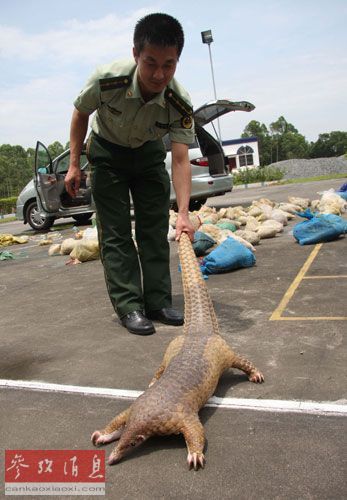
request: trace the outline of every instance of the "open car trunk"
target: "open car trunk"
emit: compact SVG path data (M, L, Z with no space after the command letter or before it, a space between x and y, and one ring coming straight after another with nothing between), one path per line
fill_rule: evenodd
M195 130L202 154L208 159L210 175L214 177L225 175L228 171L226 167L226 160L222 146L219 140L215 138L202 127L221 116L232 111L251 111L255 108L254 105L246 101L235 102L227 100L218 100L207 103L194 111Z

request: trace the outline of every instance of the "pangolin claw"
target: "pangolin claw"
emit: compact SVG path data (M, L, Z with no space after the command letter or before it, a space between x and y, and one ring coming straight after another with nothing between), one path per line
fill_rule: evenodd
M256 383L262 383L264 381L264 377L262 373L259 371L257 371L253 373L249 378L250 381Z
M118 457L116 453L117 452L112 452L109 456L107 461L110 466L115 464L119 462L121 457Z
M102 435L100 431L96 431L92 434L91 439L91 440L94 446L100 446L102 444L102 440L99 439L103 436Z
M205 458L203 453L200 453L196 452L194 453L188 453L187 460L189 468L189 469L194 468L194 470L198 470L200 468L198 467L204 468L205 464Z
M99 446L105 444L107 444L120 438L124 428L124 426L123 426L110 433L106 433L103 431L96 431L92 434L91 439L93 443L95 446Z

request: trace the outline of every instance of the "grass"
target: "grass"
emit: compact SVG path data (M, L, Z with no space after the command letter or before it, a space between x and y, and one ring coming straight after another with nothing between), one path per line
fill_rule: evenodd
M250 168L240 169L239 171L233 172L233 177L234 185L247 184L262 182L266 182L283 179L284 174L281 169L276 167L266 166L264 167Z
M327 180L338 179L346 179L347 177L347 173L338 173L334 174L330 174L311 177L305 178L299 178L283 180L278 181L278 184L292 184L305 183L315 181Z
M12 217L0 218L0 224L3 223L12 222L17 220L15 216Z

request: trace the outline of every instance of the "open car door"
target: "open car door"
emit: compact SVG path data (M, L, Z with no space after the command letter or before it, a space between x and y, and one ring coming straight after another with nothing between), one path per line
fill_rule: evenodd
M57 184L57 177L53 171L52 160L48 150L42 143L38 141L36 146L35 157L35 170L34 181L39 208L48 213L54 213L59 211L60 201Z
M235 102L227 100L210 101L193 112L194 118L196 134L202 154L208 159L209 169L210 175L213 177L224 176L228 172L227 165L227 161L220 141L212 136L203 126L211 122L215 119L229 112L238 110L251 112L255 107L254 105L246 101Z
M41 142L37 142L35 158L35 175L34 177L37 199L39 207L46 215L55 215L76 216L80 213L87 213L91 216L93 209L90 182L87 186L87 172L88 162L85 150L82 151L80 158L81 175L80 188L75 197L71 197L67 192L65 188L65 177L68 171L70 160L70 152L69 148L52 161L48 150Z

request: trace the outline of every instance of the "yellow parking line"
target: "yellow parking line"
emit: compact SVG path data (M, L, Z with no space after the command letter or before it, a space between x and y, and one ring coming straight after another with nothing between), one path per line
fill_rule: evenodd
M321 316L313 317L283 317L282 314L303 279L326 279L347 278L347 275L343 275L335 276L337 275L317 276L306 276L306 274L313 262L322 246L322 244L317 244L309 256L285 294L277 308L272 314L270 318L270 321L276 320L287 321L324 320L334 321L339 320L346 321L347 317L340 316L332 317Z
M270 321L282 319L281 316L302 280L316 257L319 251L322 246L322 242L321 244L317 244L298 273L296 277L292 283L283 297L280 303L271 316Z

